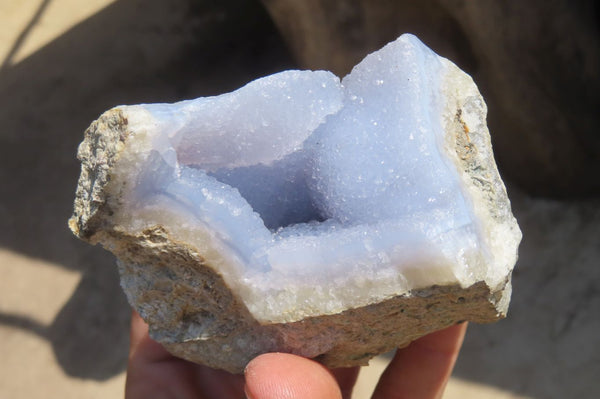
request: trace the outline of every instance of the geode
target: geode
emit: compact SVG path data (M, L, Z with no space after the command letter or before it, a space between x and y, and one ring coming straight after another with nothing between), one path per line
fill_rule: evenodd
M506 315L511 291L510 278L521 236L495 164L486 123L486 105L471 78L449 61L435 54L412 35L406 34L367 57L341 80L327 71L286 71L259 79L231 93L175 103L120 106L107 111L89 127L77 153L82 165L70 227L77 236L93 244L100 243L117 256L122 286L131 304L150 326L150 335L178 357L237 373L257 354L279 351L315 358L331 368L363 365L374 355L402 346L423 335L461 321L492 322Z

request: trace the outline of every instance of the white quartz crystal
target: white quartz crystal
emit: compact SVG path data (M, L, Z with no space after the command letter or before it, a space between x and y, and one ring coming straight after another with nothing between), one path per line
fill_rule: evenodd
M491 291L504 289L516 260L520 234L494 163L485 120L486 107L472 80L449 61L440 57L408 33L362 60L342 81L327 71L286 71L254 81L232 93L171 104L120 106L112 111L122 114L127 126L108 166L98 167L99 149L110 145L83 143L79 157L85 160L94 152L94 173L105 173L102 187L96 189L93 183L80 184L79 198L85 202L98 196L111 210L100 228L113 233L91 235L118 254L114 233L137 236L159 225L173 242L184 243L217 273L259 324L288 323L370 305L432 286L458 286L466 288L483 281ZM149 283L137 272L122 275L122 285L143 316L153 313L155 304L139 299ZM94 204L79 212L77 203L73 228L81 237L97 211ZM92 173L84 169L82 180Z

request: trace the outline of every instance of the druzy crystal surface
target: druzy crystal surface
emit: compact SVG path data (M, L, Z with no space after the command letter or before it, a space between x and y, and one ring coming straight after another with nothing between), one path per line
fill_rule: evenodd
M484 283L496 304L496 316L505 313L510 293L510 274L516 260L520 234L495 166L485 120L486 107L470 77L444 58L439 57L412 35L405 35L364 59L343 80L326 71L286 71L254 81L231 93L172 104L148 104L116 107L89 128L79 154L83 165L71 227L82 238L103 244L120 258L121 282L131 302L150 323L154 336L166 343L208 341L215 337L240 336L218 330L219 290L206 286L206 273L214 273L237 304L260 326L277 325L343 313L436 287L458 287L463 290ZM196 258L204 271L184 284L192 292L176 296L178 273L196 273L199 269L169 272L170 262L138 254L131 241L150 254L158 230L163 240L185 249L164 248L176 264L178 250ZM304 353L278 332L260 333L252 326L256 342L237 343L253 354L268 350L285 350L316 357L335 346L324 336L316 346L305 340L309 353ZM195 311L185 319L186 307L177 301L195 300ZM173 309L181 315L174 319Z

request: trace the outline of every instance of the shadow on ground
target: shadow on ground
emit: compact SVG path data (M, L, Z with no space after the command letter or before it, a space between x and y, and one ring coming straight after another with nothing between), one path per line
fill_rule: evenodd
M0 314L0 323L25 329L50 340L62 369L71 376L104 380L124 370L127 354L129 309L119 285L113 257L106 252L77 241L66 228L80 166L74 156L86 126L103 111L118 104L171 101L229 91L257 77L295 66L258 1L148 0L121 0L86 20L17 65L6 64L0 71L0 118L3 128L0 134L0 221L0 246L83 273L77 289L49 327L38 325L35 321L8 314ZM514 302L508 319L493 326L472 326L456 371L456 375L535 397L591 397L600 362L597 335L600 310L597 266L598 250L592 251L600 222L597 202L579 203L537 202L520 195L514 205L526 231L520 263L515 274ZM558 379L563 385L562 391L548 392Z

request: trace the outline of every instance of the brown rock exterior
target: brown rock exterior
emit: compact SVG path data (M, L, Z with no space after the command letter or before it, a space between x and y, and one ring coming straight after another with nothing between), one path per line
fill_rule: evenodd
M117 256L123 287L130 301L145 319L151 321L149 334L173 354L188 360L237 373L243 372L246 364L257 355L274 351L291 353L313 358L331 368L364 365L374 356L408 344L421 336L463 321L482 323L493 322L505 317L511 290L510 281L493 292L483 281L465 289L458 286L434 286L398 296L382 302L332 315L313 317L290 323L261 324L255 320L233 291L229 289L219 274L205 262L196 251L185 244L172 241L165 230L158 227L133 236L116 232L95 234L93 241L111 242L111 250Z

